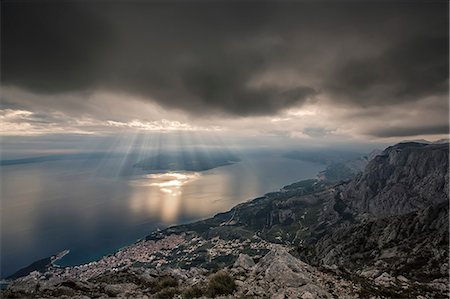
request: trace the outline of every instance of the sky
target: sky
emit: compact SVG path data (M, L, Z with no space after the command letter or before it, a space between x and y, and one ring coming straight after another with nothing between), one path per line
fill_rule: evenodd
M4 150L11 152L34 151L38 153L69 152L74 149L85 150L95 142L146 135L188 136L206 143L212 140L250 146L277 146L303 144L325 146L340 144L389 144L408 139L434 140L448 137L449 107L448 95L449 75L448 1L211 1L7 1L1 1L1 80L0 133Z

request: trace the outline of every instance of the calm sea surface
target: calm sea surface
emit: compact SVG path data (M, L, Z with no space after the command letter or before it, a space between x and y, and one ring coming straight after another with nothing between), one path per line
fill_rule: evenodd
M116 158L84 161L76 160L58 161L7 166L1 167L1 203L0 207L1 223L1 276L5 277L36 260L49 256L65 249L70 249L70 253L60 261L60 265L75 265L95 260L145 236L154 229L205 218L229 209L237 204L278 189L287 184L314 176L325 167L319 164L286 159L273 155L243 158L239 163L201 172L153 173L136 173L124 176L120 174L121 160Z

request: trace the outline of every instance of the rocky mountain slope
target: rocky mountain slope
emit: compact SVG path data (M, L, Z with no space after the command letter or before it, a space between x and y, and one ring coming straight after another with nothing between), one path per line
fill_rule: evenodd
M49 267L40 273L36 272L14 281L2 295L9 297L63 297L86 296L100 298L115 296L129 298L187 298L227 296L235 298L448 298L448 250L449 246L448 195L448 144L401 143L388 148L371 160L363 172L350 180L335 184L324 180L306 180L285 187L281 190L239 205L229 211L198 222L173 227L150 234L147 238L97 262L71 268Z
M402 274L421 281L448 277L448 233L449 229L448 214L448 144L430 145L407 143L387 148L384 152L369 163L364 173L348 183L333 187L333 209L328 212L324 209L321 218L326 227L321 237L309 241L312 252L304 255L321 264L334 264L354 270L365 271L368 267L397 274Z
M374 217L379 217L404 214L431 206L448 200L448 144L427 145L419 143L402 143L388 148L368 164L364 173L350 183L342 196L355 214L360 215L366 213Z

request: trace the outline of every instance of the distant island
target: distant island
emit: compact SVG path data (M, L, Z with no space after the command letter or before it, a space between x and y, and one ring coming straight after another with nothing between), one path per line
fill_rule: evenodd
M86 160L99 159L107 157L109 158L116 157L120 157L120 154L113 154L101 152L95 152L91 153L83 153L65 154L61 154L38 156L21 158L13 159L0 159L0 166L5 166L26 164L30 164L48 162L58 161L73 160Z
M203 171L222 166L230 165L240 161L239 157L227 152L212 152L200 151L194 150L196 151L184 151L158 154L144 159L134 164L133 167L142 169L147 171L152 170L177 171Z

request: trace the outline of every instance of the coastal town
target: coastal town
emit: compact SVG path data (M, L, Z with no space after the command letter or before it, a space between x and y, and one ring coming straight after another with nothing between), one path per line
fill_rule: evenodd
M266 242L255 235L252 239L238 240L227 240L217 237L206 239L194 233L188 234L172 234L157 240L141 240L97 261L73 267L60 267L53 264L43 273L35 271L25 277L17 279L11 288L21 294L33 294L35 289L51 298L56 294L62 298L73 298L76 291L90 295L82 299L94 297L103 298L113 297L128 298L198 298L187 295L191 289L209 285L213 275L232 275L234 296L228 298L241 298L237 296L250 296L250 298L262 298L268 294L272 297L279 294L278 287L284 288L287 298L292 295L306 299L316 298L315 294L331 298L329 294L321 290L328 284L339 286L334 292L344 294L350 298L356 298L357 286L344 280L337 280L334 275L319 271L290 255L283 246ZM163 287L157 285L166 280L167 285ZM137 284L148 285L144 290ZM165 292L174 292L166 297Z
M197 235L188 235L184 234L180 235L173 234L158 240L142 240L137 242L99 260L77 266L69 267L62 267L58 266L53 263L42 275L46 277L57 276L64 279L73 279L88 280L109 271L119 271L134 266L143 266L147 268L151 268L162 269L168 266L177 266L183 268L189 268L195 266L204 266L212 268L232 263L242 252L252 252L256 254L256 258L260 258L264 254L268 252L271 244L256 236L251 240L224 240L217 237L207 240ZM224 261L222 257L228 257L229 262Z

